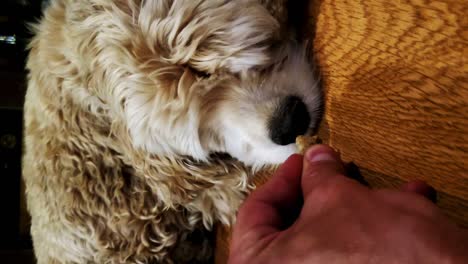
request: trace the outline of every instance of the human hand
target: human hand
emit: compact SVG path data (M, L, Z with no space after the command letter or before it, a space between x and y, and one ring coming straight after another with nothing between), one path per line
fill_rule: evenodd
M388 189L372 190L344 176L344 169L338 155L330 148L322 145L310 148L304 158L299 155L293 155L280 167L271 180L250 195L240 209L233 231L229 264L258 263L410 263L468 263L468 232L458 227L447 219L437 207L423 196L430 193L430 187L421 183L412 183L404 185L401 190L392 190Z

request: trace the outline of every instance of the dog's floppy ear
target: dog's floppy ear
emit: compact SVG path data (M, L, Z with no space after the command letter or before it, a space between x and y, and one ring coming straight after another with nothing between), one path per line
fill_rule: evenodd
M268 64L270 60L269 49L279 37L280 24L260 3L251 0L227 1L177 0L170 3L162 4L157 1L146 1L141 7L138 22L142 32L148 41L152 41L154 46L163 49L162 54L167 63L179 65L188 65L198 71L210 74L218 70L227 70L231 72L240 72L254 67Z

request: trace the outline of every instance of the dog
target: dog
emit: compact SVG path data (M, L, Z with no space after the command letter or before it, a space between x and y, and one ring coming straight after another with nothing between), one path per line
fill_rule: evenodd
M296 151L295 138L314 128L321 114L322 97L307 44L300 41L288 22L287 0L51 0L41 20L33 28L35 36L31 41L28 62L28 87L24 106L25 138L23 169L35 256L40 263L207 263L213 254L209 231L214 223L233 224L238 207L250 189L249 181L256 171L264 167L280 163Z

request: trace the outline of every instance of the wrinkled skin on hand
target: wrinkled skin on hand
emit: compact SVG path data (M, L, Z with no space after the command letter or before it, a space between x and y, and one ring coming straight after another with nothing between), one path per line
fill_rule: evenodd
M422 182L407 183L399 189L370 189L344 176L345 172L338 154L328 147L319 144L308 150L304 157L300 155L293 155L280 167L272 179L253 193L245 202L239 211L237 223L234 229L229 264L254 263L426 263L468 263L468 232L458 227L444 216L440 209L424 197L433 195L433 189Z

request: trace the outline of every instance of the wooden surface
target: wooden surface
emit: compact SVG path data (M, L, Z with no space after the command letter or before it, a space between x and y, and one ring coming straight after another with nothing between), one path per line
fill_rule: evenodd
M421 0L401 1L373 0L366 1L344 0L323 0L311 3L309 22L315 27L309 27L309 36L315 35L315 53L321 69L326 93L326 111L320 134L324 141L341 152L343 160L355 163L360 169L362 176L374 187L395 187L408 180L422 178L438 190L438 204L446 214L461 226L468 227L468 0L427 1ZM216 263L225 263L228 255L229 230L219 228Z
M318 15L315 47L327 90L326 101L325 129L328 133L329 144L340 151L345 161L352 161L362 168L387 176L386 179L424 179L441 193L451 196L451 204L447 204L447 212L460 224L468 225L468 133L468 0L444 1L396 1L374 0L370 1L322 1Z

